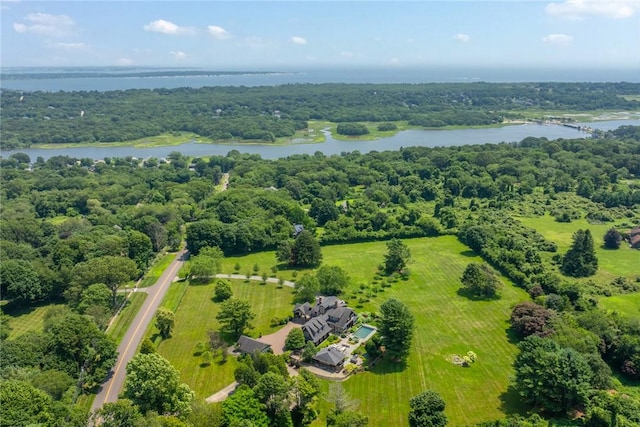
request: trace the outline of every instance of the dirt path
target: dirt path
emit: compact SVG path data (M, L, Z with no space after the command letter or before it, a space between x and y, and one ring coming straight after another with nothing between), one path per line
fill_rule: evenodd
M232 279L241 280L247 280L247 275L239 274L216 274L216 278ZM270 277L272 278L267 278L266 282L271 283L279 284L281 279ZM249 276L248 280L254 281L258 281L262 282L264 279L260 276ZM291 281L284 280L282 284L288 287L295 287L295 283Z

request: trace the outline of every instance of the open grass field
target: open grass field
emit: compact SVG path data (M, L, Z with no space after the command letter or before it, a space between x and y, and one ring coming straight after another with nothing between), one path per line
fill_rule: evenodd
M32 148L53 148L57 149L61 148L78 147L106 147L129 146L140 148L162 146L174 146L183 144L193 140L200 142L211 142L207 139L194 133L186 132L178 132L174 133L166 133L151 137L147 137L134 140L103 143L98 142L71 144L35 144Z
M614 311L626 316L633 317L631 316L640 317L640 293L632 293L634 294L618 295L599 299L599 305L605 309L610 311Z
M185 282L178 282L173 284L163 303L164 306L175 311L175 325L172 337L159 344L158 351L172 363L180 372L181 380L190 386L199 398L205 398L228 385L234 381L233 373L238 364L233 356L229 356L226 363L220 363L220 356L209 366L200 366L202 359L198 356L194 356L195 348L198 342L208 342L207 331L219 329L216 317L221 303L213 302L214 288L213 283L202 285L189 285ZM291 314L292 306L291 288L286 287L280 288L274 284L262 285L258 282L232 281L233 298L249 300L256 317L252 322L254 327L245 333L256 338L261 334L267 334L277 331L279 327L270 327L270 321L274 316L283 317ZM152 336L157 332L152 326L147 335Z
M360 373L342 383L350 396L360 402L359 410L369 416L371 426L407 426L408 401L411 397L427 389L437 390L447 402L447 413L451 426L460 426L502 417L505 411L517 411L506 394L517 349L507 334L509 314L513 305L529 298L525 292L505 282L501 300L474 301L458 294L462 272L468 263L481 260L453 236L404 240L412 251L411 276L408 281L398 281L358 307L356 311L378 311L380 304L390 297L395 297L408 305L417 318L412 352L405 368L382 362L370 372ZM192 355L196 343L205 339L207 330L215 326L216 305L210 299L213 293L212 285L189 287L177 310L174 336L159 346L159 351L180 370L182 377L202 398L231 383L236 362L231 359L225 364L201 368L199 359ZM351 306L357 308L360 284L371 284L378 264L382 262L386 247L385 241L322 247L326 265L337 265L349 271L353 285L344 295ZM257 314L256 325L269 320L274 314L287 314L292 307L289 288L277 289L275 285L235 283L234 296L250 299ZM274 252L267 252L224 260L224 273L237 262L242 265L241 274L258 262L262 271L275 264ZM456 367L446 359L453 354L466 354L470 349L478 354L478 362L469 368ZM254 336L259 331L265 334L275 330L260 326L251 331ZM321 425L322 419L313 424Z
M559 255L566 253L572 243L572 236L579 229L589 229L593 237L599 265L598 273L590 279L608 283L618 276L623 276L633 279L640 274L640 251L629 248L626 243L622 241L621 248L614 250L603 248L603 237L608 229L612 227L612 223L598 224L590 224L585 219L575 220L570 223L557 223L552 216L546 215L541 217L522 217L518 218L525 226L533 228L543 235L546 239L557 243Z
M49 309L58 306L64 306L61 304L49 304L36 307L22 309L19 311L11 312L13 311L5 312L9 318L9 327L11 328L9 334L9 339L14 339L27 332L32 331L40 332L43 330L44 316Z

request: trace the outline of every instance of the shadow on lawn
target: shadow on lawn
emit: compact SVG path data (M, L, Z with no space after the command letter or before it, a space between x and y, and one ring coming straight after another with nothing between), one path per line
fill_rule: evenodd
M472 250L465 250L458 253L462 256L467 257L477 257L478 255L477 253Z
M478 295L466 288L462 287L455 292L459 295L473 301L490 301L498 300L502 297L498 294L491 296L484 296Z
M526 415L527 411L527 406L523 403L519 394L511 384L506 391L500 395L500 400L501 402L500 409L504 414L509 415Z
M369 367L369 372L378 375L382 375L403 372L408 366L406 361L399 362L395 362L390 360L381 358L376 361L374 365Z

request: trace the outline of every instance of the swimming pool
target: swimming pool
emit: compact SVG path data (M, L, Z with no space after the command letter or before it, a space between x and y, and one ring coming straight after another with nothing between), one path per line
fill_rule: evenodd
M353 336L359 338L357 339L363 340L369 337L372 333L376 331L376 328L369 326L365 325L361 325L353 334Z

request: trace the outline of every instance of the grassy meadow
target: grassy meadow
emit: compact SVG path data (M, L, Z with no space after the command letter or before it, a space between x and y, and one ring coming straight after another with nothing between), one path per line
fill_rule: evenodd
M592 235L599 264L597 275L588 279L609 283L617 277L623 276L633 280L640 274L640 251L629 248L626 242L622 242L620 248L616 250L606 249L603 245L603 237L608 229L612 227L612 223L592 224L585 219L574 220L570 223L559 223L549 214L539 217L519 217L518 220L528 227L534 228L548 240L555 242L558 246L558 254L564 255L572 244L572 236L578 229L589 229Z
M28 308L24 308L17 311L9 311L4 313L8 315L9 321L9 339L14 339L29 331L42 332L44 323L44 317L48 310L54 307L58 306L62 307L62 304L48 304L40 306Z
M200 342L208 342L207 332L212 329L218 330L218 323L216 317L219 311L220 303L213 302L214 290L214 283L190 285L186 282L174 282L162 305L175 312L175 326L171 337L161 342L156 338L159 353L166 357L180 373L181 379L193 389L198 397L205 398L230 384L234 381L233 372L238 365L234 357L230 356L223 364L219 355L210 366L201 366L202 358L194 355L196 346ZM254 327L244 333L253 337L274 332L280 327L270 327L270 322L273 317L283 317L291 314L292 306L291 288L278 286L274 284L263 285L255 281L234 280L232 283L233 297L249 301L256 316L252 323ZM154 337L158 331L152 325L147 336Z
M633 293L635 294L618 295L599 299L599 305L609 311L616 312L622 315L630 317L634 316L636 317L640 317L640 293Z
M469 262L480 262L479 258L453 236L404 240L412 252L411 275L407 281L400 280L385 288L373 283L377 265L382 262L386 248L385 241L323 247L324 264L337 265L347 270L352 278L352 286L343 296L355 310L377 312L381 303L392 296L407 304L416 317L415 332L411 354L404 368L390 363L380 363L369 372L360 373L342 383L352 399L360 401L359 410L369 416L371 426L407 425L408 399L428 388L439 392L447 403L446 413L453 427L499 418L507 411L515 410L507 393L511 372L511 365L518 350L508 335L508 319L513 305L528 298L527 293L505 281L501 300L472 300L458 293L462 272ZM206 330L216 327L217 304L212 302L213 284L187 287L176 311L176 323L173 337L159 344L159 350L181 373L181 378L194 389L199 397L206 397L232 382L235 362L231 357L225 364L214 363L208 367L200 367L200 358L193 356L195 344L206 339ZM280 289L274 284L260 285L255 282L233 281L234 297L249 299L257 315L250 335L272 333L276 328L268 328L270 317L288 314L293 306L289 288ZM273 251L224 260L223 272L232 272L236 262L241 265L241 275L258 263L261 273L276 264ZM453 354L465 354L470 350L478 354L478 361L470 368L457 367L446 360ZM360 289L361 284L378 289L377 293ZM276 275L289 279L291 271L283 270ZM369 302L358 302L365 295L369 296ZM168 294L167 299L175 303L176 297Z

